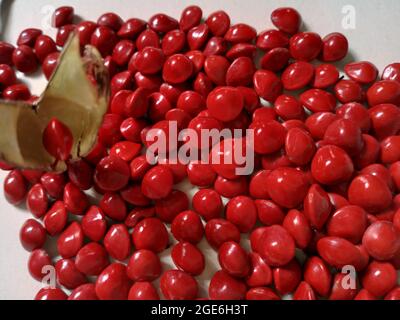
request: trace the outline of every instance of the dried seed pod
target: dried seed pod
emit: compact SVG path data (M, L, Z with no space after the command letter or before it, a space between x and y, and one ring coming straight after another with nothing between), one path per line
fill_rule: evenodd
M78 159L88 154L96 142L98 128L107 109L109 97L109 84L108 73L103 64L101 56L94 46L86 46L82 57L80 51L79 38L75 33L69 41L61 55L59 64L55 70L45 90L38 101L33 104L17 101L0 101L0 127L2 128L0 138L0 159L18 167L56 171L62 171L66 169L65 162L58 161L47 152L42 142L43 133L50 120L56 118L69 128L73 136L73 142L70 159Z

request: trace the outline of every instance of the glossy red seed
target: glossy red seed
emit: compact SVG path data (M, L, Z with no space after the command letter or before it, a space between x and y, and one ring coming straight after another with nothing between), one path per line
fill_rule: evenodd
M226 52L226 56L229 60L233 60L239 57L243 57L243 56L251 58L254 58L256 53L257 48L255 45L247 43L239 43L234 45Z
M147 47L142 50L138 52L138 53L135 57L134 64L135 68L143 74L155 74L161 70L164 62L164 55L161 49L151 47Z
M323 44L322 49L321 60L327 62L331 62L338 61L342 59L347 55L348 49L348 42L346 38L343 34L337 32L329 34L322 39Z
M91 36L90 40L90 44L94 46L99 50L103 57L104 57L111 54L113 49L117 42L119 40L113 30L108 27L104 26L98 26L94 31Z
M214 90L208 95L207 100L207 108L210 112L211 116L221 121L230 121L234 119L239 115L243 108L243 98L239 90L235 88L231 87L219 87Z
M381 104L394 104L398 106L400 103L400 83L396 81L392 80L383 80L374 83L367 91L367 99L370 106L375 106Z
M213 37L208 40L208 41L203 51L204 56L217 55L224 55L228 49L228 47L227 43L225 39L221 37Z
M229 67L226 73L226 84L229 86L245 86L249 85L252 81L253 76L255 69L253 62L250 58L246 57L240 57L235 59Z
M297 60L310 61L314 59L318 56L322 49L323 43L319 35L315 33L311 32L301 32L291 37L289 45L290 52L292 57Z
M171 232L175 238L179 241L186 241L195 244L199 242L202 238L204 233L204 228L201 221L200 217L193 211L188 210L180 213L176 216L172 222L171 227Z
M33 47L38 36L42 35L42 31L38 29L34 28L30 28L23 30L19 35L19 36L17 40L17 44L18 46L25 45L32 47Z
M8 202L12 204L17 205L21 203L25 198L28 192L28 186L27 182L21 172L17 170L13 170L9 172L4 181L4 194Z
M262 57L260 62L262 68L268 70L276 72L281 70L287 66L290 56L289 50L285 48L274 48L269 51Z
M49 202L47 194L44 188L41 184L40 185L39 183L32 186L27 195L26 204L28 209L35 217L39 218L43 216L46 212L48 207Z
M113 263L104 269L97 279L95 286L96 294L100 300L126 300L128 296L129 290L131 286L131 282L126 273L126 267L119 263Z
M44 60L50 53L56 52L57 50L56 44L53 39L48 36L44 35L41 35L36 39L34 47L35 53L38 59L42 64Z
M245 283L231 276L223 270L219 270L212 277L209 286L208 292L210 299L215 300L243 300L247 292Z
M315 256L308 259L304 268L304 280L314 289L316 293L322 296L328 296L329 292L331 288L331 283L332 279L330 270L323 260Z
M257 209L252 199L248 197L244 196L239 196L231 199L228 203L226 207L226 219L236 225L241 232L244 233L249 232L254 226L256 222L257 218Z
M61 289L57 288L42 288L36 295L34 299L35 300L67 300L68 297L66 293L64 293Z
M215 218L219 218L221 214L223 207L222 199L219 194L215 191L211 189L202 189L197 191L193 197L192 202L193 209L201 216L207 221Z
M123 20L116 14L112 12L108 12L100 16L97 21L97 24L101 26L105 26L115 31L115 32L119 30L123 22Z
M193 65L190 59L184 55L180 54L176 54L167 58L167 59L163 67L162 75L163 73L163 79L167 82L172 84L176 84L181 83L185 81L192 75L193 69Z
M267 30L260 33L257 37L256 46L260 49L267 51L277 48L282 48L287 47L289 43L289 39L284 33L277 30L271 29L272 30Z
M180 242L173 247L171 252L171 256L176 266L180 269L194 276L198 275L202 273L205 267L205 259L203 253L194 245L188 242Z
M135 282L130 289L128 296L128 300L158 300L160 299L156 289L155 288L150 282Z
M121 27L118 31L117 35L122 38L127 39L132 39L134 38L145 29L146 26L146 22L137 18L131 18L124 22Z
M207 19L206 22L211 32L212 33L216 36L224 36L225 34L228 30L230 26L230 18L228 14L224 11L220 10L222 11L217 11L210 14Z
M291 235L282 227L278 225L273 225L265 228L260 238L259 243L257 250L260 254L270 266L281 266L285 265L291 261L294 257L295 251L295 243Z
M83 215L86 208L88 207L89 203L87 195L74 184L70 182L65 185L63 196L63 200L67 210L74 214L79 215Z
M265 184L265 180L269 174L271 172L268 170L261 170L257 172L251 177L251 178L249 186L249 192L252 197L257 199L269 199L269 196L268 192L267 187Z
M248 183L246 178L242 176L232 180L233 179L227 179L221 176L218 176L214 183L214 187L215 191L221 195L227 198L232 198L236 196L248 194Z
M28 262L28 269L31 276L35 279L39 281L42 281L42 279L46 274L49 267L52 267L52 262L50 257L47 252L43 249L37 249L33 251L32 251L29 257Z
M104 158L97 164L96 169L94 175L94 180L103 190L110 191L116 191L122 189L128 183L130 172L129 166L121 159L117 157L113 156L109 156Z
M250 261L247 252L237 243L233 241L229 241L221 245L218 252L218 258L222 269L232 276L241 278L245 277L249 274L250 270Z
M270 285L272 282L272 270L261 256L257 253L252 252L249 254L250 268L250 272L246 280L246 284L251 287L254 287Z
M86 45L90 43L92 34L93 34L97 27L97 24L91 21L81 21L77 26L77 32L80 40L80 44L82 45Z
M73 143L73 137L72 133L68 127L64 124L55 118L50 120L43 133L43 144L49 154L56 158L58 160L64 161L68 159L70 155L72 149Z
M371 119L372 125L372 129L378 139L382 139L396 134L400 128L400 111L395 105L391 104L379 104L369 109L369 115Z
M297 33L300 27L302 21L300 15L295 8L287 7L283 7L274 10L271 14L271 20L274 25L281 31L286 33L293 34Z
M37 221L33 219L28 219L23 225L20 230L20 234L19 234L22 245L27 251L32 251L41 248L44 244L46 240L46 231L41 224Z
M181 52L184 47L186 43L186 37L185 33L181 30L171 30L166 34L162 40L161 45L163 52L166 56Z
M177 270L167 270L162 276L160 282L160 287L162 292L164 296L167 300L185 300L196 299L198 292L198 286L196 280L191 276L183 271Z
M103 242L106 249L109 255L113 258L120 261L124 260L129 256L131 249L131 242L129 233L127 227L123 224L113 224L109 229L104 238Z
M133 243L136 249L147 249L156 252L160 252L164 250L167 246L169 241L168 237L168 233L163 223L159 219L155 218L145 218L136 225L133 231L132 236Z
M376 67L371 63L367 61L362 61L358 62L355 62L345 65L344 69L345 73L349 76L349 78L362 84L366 84L371 83L375 81L378 75L378 71Z
M378 221L373 223L368 227L363 236L362 241L363 244L366 249L371 257L378 260L389 260L395 257L396 253L400 251L400 232L391 222L387 221Z
M93 183L93 172L94 170L90 164L83 159L75 161L69 161L68 166L68 176L71 182L72 182L78 187L82 190L87 190L91 188Z
M43 174L40 179L40 183L42 184L46 191L49 196L55 199L59 199L62 197L63 191L65 184L65 178L63 174L59 174L50 172Z
M190 50L199 50L203 48L208 38L209 30L207 24L201 24L199 25L194 27L189 30L187 34L187 42L189 46Z
M109 264L109 260L107 252L103 246L95 242L90 242L85 245L77 252L75 260L75 264L78 270L84 274L88 276L99 275Z
M327 224L327 234L330 236L334 236L344 238L350 241L355 244L358 244L362 238L365 231L367 227L367 214L361 207L352 205L346 205L337 210L330 218Z
M315 68L315 75L312 84L314 88L324 89L329 87L335 84L339 79L339 72L335 66L330 64L321 64Z
M286 154L289 160L295 164L300 166L308 164L311 160L316 150L314 142L311 136L305 130L297 128L292 128L287 132L285 142L285 148Z
M134 281L152 281L156 279L160 276L162 268L159 257L151 251L144 249L142 249L135 252L130 258L128 262L127 269L127 274L130 279Z
M4 89L5 90L1 93L3 94L3 99L8 100L28 100L31 96L29 89L26 85L22 84L16 84L8 87Z
M205 235L208 242L211 246L217 249L224 243L228 241L234 241L238 243L240 240L240 232L238 228L232 223L226 220L222 219L211 219L206 223L205 230Z
M149 19L148 24L151 29L157 32L162 33L166 33L171 30L176 29L179 27L178 21L177 21L173 18L165 14L159 13L154 15Z
M273 202L273 201L261 199L257 199L256 201L255 199L255 206L256 204L258 218L262 224L269 226L275 224L280 224L283 222L285 214L284 213L281 207L280 207Z
M224 38L228 41L232 43L235 43L250 42L256 38L256 30L252 27L246 24L242 23L238 23L230 27L225 34Z
M164 166L159 165L154 167L147 171L143 178L142 185L142 191L144 195L151 199L161 199L166 197L171 192L173 183L173 178L172 173L170 169Z
M12 60L13 58L13 63L18 71L20 71L24 73L32 73L37 70L38 64L36 56L33 50L33 49L26 45L20 45L13 51Z
M332 266L337 268L341 268L345 265L352 265L356 267L356 269L359 264L361 258L361 254L358 248L353 244L349 241L343 238L337 237L324 237L317 241L317 249L320 256L325 261Z
M357 102L361 101L363 98L363 93L362 88L360 84L353 80L339 80L341 81L337 82L334 88L335 95L338 100L342 103Z
M91 283L87 283L79 286L73 290L68 298L68 300L98 300L98 299L95 292L95 285Z
M103 237L106 231L107 227L107 223L104 215L100 208L92 205L82 218L81 224L84 235L93 241L100 241Z
M298 248L303 249L307 247L311 240L312 236L312 230L306 216L302 212L295 209L293 209L288 212L283 221L282 225L289 233L293 238Z
M333 111L336 105L336 100L334 96L330 93L326 91L319 89L311 89L304 92L300 95L300 100L305 107L314 113L317 112Z
M381 211L389 207L392 201L392 195L389 188L385 182L381 179L373 175L369 174L363 174L356 177L351 183L348 190L348 198L351 204L359 205L360 206L369 212L376 213Z
M246 300L281 300L281 298L271 289L267 287L255 287L257 288L252 288L247 291L246 296Z
M334 276L333 283L330 295L329 296L329 300L353 300L357 294L358 288L356 287L352 287L348 288L347 285L348 280L347 282L348 274L339 273Z
M306 86L312 79L314 75L314 66L309 63L302 61L298 61L288 66L284 71L281 77L282 82L283 86L286 90L297 90L302 88Z
M230 63L225 57L217 55L210 55L205 59L204 66L204 70L209 79L216 85L221 86L227 85L226 84L226 77L228 69L230 65Z
M344 150L336 146L327 145L320 148L316 153L312 161L311 166L311 172L314 179L323 184L332 185L330 184L335 184L349 180L353 174L354 168L351 158L348 155Z
M15 49L14 46L6 42L2 41L0 41L0 64L8 64L6 65L12 66L13 62L12 61L12 57L14 49Z
M286 131L282 125L274 120L269 121L262 121L252 122L248 129L254 129L254 149L256 153L263 154L270 154L275 152L281 149L284 144L285 140Z
M47 212L44 217L43 222L46 230L49 234L50 236L54 236L57 234L61 233L64 229L66 225L68 217L68 214L65 207L64 203L61 201L56 201L52 206Z
M274 102L278 96L282 93L282 87L283 89L282 83L279 77L272 72L268 70L257 70L254 74L253 78L253 82L254 88L259 96L265 100L269 102Z
M303 281L302 281L297 288L293 295L293 300L316 300L316 296L312 288L307 282Z
M47 80L49 80L58 64L60 53L58 52L52 52L54 53L50 53L44 60L42 64L42 69L45 76Z
M293 208L299 205L303 200L306 195L309 185L306 175L301 171L297 170L293 168L286 167L282 167L272 171L268 176L266 180L268 187L268 192L272 200L277 203L277 204L286 208Z
M377 297L382 297L395 287L397 283L397 278L396 269L390 263L384 262L372 261L365 271L363 276L361 280L363 287L367 290L373 295Z
M73 23L72 22L74 14L74 10L73 7L69 6L61 6L63 7L58 7L54 12L52 18L52 24L54 27L59 28L67 24Z
M294 292L296 288L299 284L301 280L301 269L299 264L295 258L285 266L278 267L273 269L273 281L275 285L276 289L280 294L284 294Z
M84 237L81 225L77 222L72 222L60 235L57 241L57 249L60 255L64 258L70 258L74 257L82 246Z
M74 289L83 284L87 282L85 275L78 270L75 265L74 261L71 259L59 259L55 265L55 267L58 283L63 286L69 289Z
M390 136L386 138L381 142L381 154L380 156L382 163L389 164L393 163L400 160L399 147L400 149L400 137L398 136Z
M392 80L400 82L400 63L393 63L387 66L386 66L382 73L382 80Z
M0 64L0 85L3 87L7 87L15 84L17 80L16 77L14 70L8 65L6 64Z
M115 46L112 53L112 58L118 66L126 66L128 63L131 57L135 51L135 43L129 40L120 40Z
M197 6L193 5L187 7L182 11L179 23L180 27L181 30L185 32L189 31L192 28L196 26L200 23L202 16L202 9Z

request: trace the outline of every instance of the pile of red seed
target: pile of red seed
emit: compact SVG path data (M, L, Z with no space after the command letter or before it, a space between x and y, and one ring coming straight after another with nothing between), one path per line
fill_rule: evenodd
M10 203L19 204L26 199L27 207L36 219L29 219L22 227L20 237L24 248L32 252L27 265L33 278L42 280L42 266L54 264L59 288L44 288L37 294L36 299L159 299L159 292L151 282L160 277L160 291L165 299L199 299L197 278L205 269L205 256L196 245L205 237L210 246L217 250L221 269L211 276L209 299L278 299L291 292L294 299L400 299L397 271L400 267L400 131L400 62L387 66L379 80L377 68L370 62L353 62L346 65L344 79L333 63L344 58L348 50L347 38L338 32L322 38L314 32L299 32L302 17L292 8L277 8L270 17L276 28L257 33L251 26L242 23L231 25L229 15L223 11L214 12L203 21L200 7L190 6L183 11L179 22L164 14L156 14L147 22L134 18L124 21L114 13L105 13L96 22L86 21L73 25L74 13L71 7L59 7L54 14L54 24L58 31L55 41L36 29L26 29L18 36L17 47L0 41L0 86L3 99L34 101L28 88L17 81L13 67L28 75L40 66L48 79L57 63L59 51L73 30L77 30L82 45L91 44L98 48L110 73L112 95L109 110L99 131L97 145L86 158L68 164L68 171L62 174L15 169L2 163L2 168L10 171L5 181L4 192ZM255 129L256 168L251 176L237 176L232 165L191 163L187 165L166 163L150 166L143 154L146 132L151 128L166 130L170 121L177 121L178 128L207 129ZM158 255L174 242L171 254L176 269L164 271ZM186 179L199 188L190 203L188 196L173 186ZM355 286L345 287L343 268L350 266L356 270ZM46 241L56 241L60 258L57 262L42 248ZM241 234L250 234L251 251L247 252L240 244ZM93 188L102 197L98 203L92 203L85 191ZM305 252L305 261L298 260L295 250ZM262 59L256 62L255 55L262 52ZM222 197L230 199L224 209ZM62 288L73 290L68 297Z

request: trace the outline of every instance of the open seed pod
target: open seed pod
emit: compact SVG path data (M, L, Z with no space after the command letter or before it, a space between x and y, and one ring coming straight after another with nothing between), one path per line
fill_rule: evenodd
M33 104L24 102L6 101L0 100L0 159L17 167L57 171L63 171L66 167L65 163L57 160L45 150L42 140L43 132L51 119L56 118L71 130L73 137L73 144L71 152L71 160L78 159L88 154L96 141L98 130L108 106L109 96L109 85L108 72L104 66L100 53L92 46L86 46L82 57L78 35L73 34L60 57L59 63L45 90L38 101Z

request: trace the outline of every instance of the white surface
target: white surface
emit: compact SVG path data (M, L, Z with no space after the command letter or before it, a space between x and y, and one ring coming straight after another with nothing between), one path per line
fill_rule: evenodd
M76 14L87 20L96 20L99 15L108 11L113 11L121 15L125 19L131 17L138 17L146 20L155 13L164 12L173 16L178 19L182 9L191 4L198 4L203 10L204 16L218 9L223 9L228 12L233 23L242 22L252 25L259 31L272 27L269 16L273 9L282 6L292 6L298 9L302 16L305 28L319 33L323 36L334 31L342 32L349 38L351 58L355 60L369 60L376 64L380 70L387 64L400 60L400 43L398 39L398 32L400 28L400 1L394 0L367 1L363 0L315 0L299 1L255 0L184 1L180 0L113 0L72 0L68 1L48 0L13 0L7 18L1 22L2 29L1 40L15 42L20 31L28 27L36 27L44 29L47 34L54 35L55 31L49 28L50 19L52 11L59 6L67 4L74 6ZM2 187L0 193L1 222L0 227L0 299L32 299L41 285L31 278L26 267L28 253L24 251L19 242L19 230L24 221L31 216L24 210L12 206L5 201ZM355 7L356 21L356 28L352 30L346 30L342 29L343 7L349 5ZM44 86L44 82L41 77L28 81L34 94L39 94ZM203 295L207 286L209 274L217 268L209 264L208 269L199 279L201 284ZM215 253L207 249L206 260L215 262ZM0 182L4 180L6 172L0 172Z

